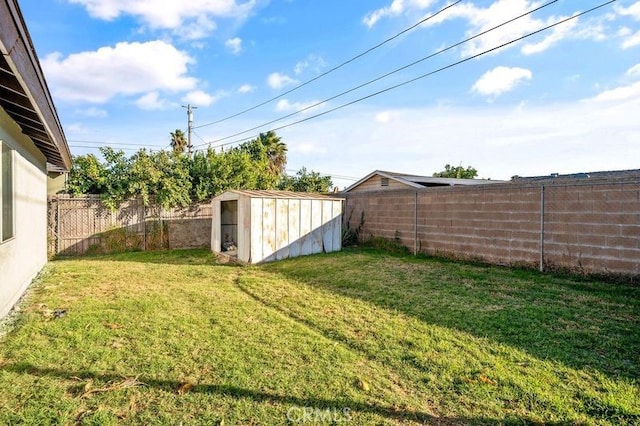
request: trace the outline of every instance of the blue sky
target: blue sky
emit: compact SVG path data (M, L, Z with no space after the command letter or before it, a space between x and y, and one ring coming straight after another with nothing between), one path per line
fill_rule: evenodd
M289 148L288 170L294 171L303 166L335 177L334 182L342 187L376 169L430 175L448 164L476 167L483 178L506 179L516 176L637 168L640 163L640 1L620 0L543 32L397 88L331 112L335 108L479 54L598 5L604 0L558 0L534 13L374 83L327 102L323 101L546 4L527 0L464 1L414 0L335 1L331 0L57 0L22 0L20 4L74 155L95 152L103 144L133 152L141 147L155 150L168 148L170 131L187 128L185 104L195 105L193 145L198 149L234 142L303 119L308 120L277 131ZM321 78L245 114L211 125L216 121L255 106L328 71L434 14L426 22ZM320 105L266 126L260 126L313 104ZM226 138L254 127L259 129Z

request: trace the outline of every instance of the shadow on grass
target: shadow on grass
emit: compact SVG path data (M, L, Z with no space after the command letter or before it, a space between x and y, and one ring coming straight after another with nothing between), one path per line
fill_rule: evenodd
M311 261L293 259L265 266L264 270L298 282L343 296L356 299L417 318L423 322L461 331L518 348L538 358L554 360L576 369L595 369L612 378L625 377L635 381L640 375L640 365L636 362L640 349L640 287L569 276L548 274L522 269L482 265L385 253L369 249L358 249ZM362 255L350 263L349 256Z
M194 384L186 393L198 393L213 394L247 399L257 403L282 404L288 409L294 407L299 409L308 407L321 410L341 410L347 407L357 423L357 413L368 413L378 415L387 419L401 422L408 421L424 424L447 425L492 424L530 424L530 420L516 417L498 420L487 418L448 418L436 417L428 413L405 410L374 404L353 401L348 399L340 399L304 398L260 391L224 384ZM50 377L63 380L74 381L94 380L107 386L123 382L127 377L110 374L98 374L88 371L68 371L61 369L40 367L24 362L1 365L0 371L22 374L27 374L38 377ZM184 383L168 380L159 380L139 376L134 378L137 384L180 395L179 389L183 387ZM84 388L81 382L76 386L71 387L70 392L78 398L84 394ZM283 423L287 416L283 414Z
M210 249L177 249L173 250L143 251L136 251L113 254L106 254L75 256L58 256L54 260L88 261L97 261L146 263L170 265L215 265L238 266L232 263L224 263L217 259Z

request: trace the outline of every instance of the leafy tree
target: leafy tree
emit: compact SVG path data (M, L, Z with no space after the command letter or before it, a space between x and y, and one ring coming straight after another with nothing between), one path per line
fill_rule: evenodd
M478 171L474 168L469 165L466 169L461 166L454 167L448 164L445 165L445 170L440 172L434 173L433 177L451 178L468 179L472 179L478 176Z
M248 153L259 168L264 170L260 173L261 179L260 189L267 189L276 185L280 177L284 172L286 165L286 160L287 147L273 131L260 134L257 138L242 144L237 149Z
M171 137L171 146L174 153L183 154L187 146L187 140L185 136L183 131L177 128L175 131L170 133Z
M280 138L273 131L269 131L266 133L261 133L258 138L259 142L265 147L270 170L275 175L282 175L285 169L287 160L286 156L287 152L286 144L282 143Z
M106 176L106 172L103 165L95 155L91 154L86 155L74 156L71 169L69 175L67 187L68 192L74 195L89 194L101 194Z
M190 195L191 186L190 171L190 162L188 157L175 153L169 153L165 151L161 151L154 154L153 158L155 167L161 177L154 189L157 204L165 208L176 206L186 207L192 203Z
M252 157L246 150L234 149L226 152L218 153L210 149L205 152L197 152L192 159L190 171L192 183L191 194L192 199L199 201L208 199L230 189L260 189L262 180L259 174L265 170L260 163L256 164Z
M143 149L128 158L123 151L108 147L100 149L104 161L91 154L75 157L69 180L68 190L75 195L86 194L100 194L105 205L115 209L123 200L140 196L146 205L162 207L185 206L194 201L203 201L230 189L274 189L278 187L298 191L328 192L332 184L330 177L323 177L315 172L308 172L304 167L293 177L283 175L286 162L286 145L272 132L262 134L257 138L229 151L217 153L211 149L204 152L196 152L191 159L182 154L186 145L183 134L179 129L171 133L173 151L150 152Z
M153 153L148 153L144 150L140 150L131 159L131 164L129 188L130 197L140 196L146 205L150 205L152 201L159 206L166 208L174 206L188 206L191 202L190 192L191 186L189 160L178 153L168 153L164 151Z
M283 190L287 190L299 192L329 192L333 185L332 180L330 176L322 176L317 172L312 171L308 172L306 167L302 167L294 176L283 175L278 185L278 189Z
M104 165L104 178L102 182L102 188L100 193L103 203L110 208L114 209L123 201L131 197L129 186L131 178L130 173L130 159L127 158L122 150L115 150L110 147L101 147L100 151L105 160Z

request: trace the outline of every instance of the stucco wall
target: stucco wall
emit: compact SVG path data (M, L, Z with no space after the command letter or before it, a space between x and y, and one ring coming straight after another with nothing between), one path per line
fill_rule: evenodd
M24 292L33 278L47 262L47 234L46 229L47 199L46 160L30 139L24 136L17 125L7 115L4 110L0 109L0 140L14 149L13 156L13 170L15 237L0 244L0 317L6 315L11 308Z

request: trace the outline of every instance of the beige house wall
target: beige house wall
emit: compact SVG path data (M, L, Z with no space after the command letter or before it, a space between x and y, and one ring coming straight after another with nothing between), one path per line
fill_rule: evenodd
M60 173L52 172L48 174L47 182L48 190L48 195L55 195L65 190L66 186L67 178L66 173Z
M47 262L47 231L46 227L47 207L47 185L46 160L30 139L23 135L16 123L0 107L0 141L14 149L13 156L14 218L14 237L0 244L0 317L4 316L19 299L35 276Z

